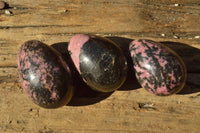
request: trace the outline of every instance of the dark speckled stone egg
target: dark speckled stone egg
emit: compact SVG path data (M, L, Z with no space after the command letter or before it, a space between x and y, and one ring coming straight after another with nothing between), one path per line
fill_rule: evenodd
M136 40L131 42L129 49L133 60L134 67L136 74L136 76L141 86L151 93L157 95L163 96L164 95L170 95L178 92L183 88L186 81L186 68L184 63L182 60L174 51L167 47L159 43L154 42L150 40Z
M121 49L113 42L107 39L100 37L91 35L77 34L71 38L68 49L71 53L71 57L77 69L85 82L93 89L97 91L104 92L110 92L115 90L119 88L124 82L126 78L127 70L127 66L125 57Z
M33 102L42 107L47 108L56 108L67 104L70 100L72 96L73 92L73 88L71 84L71 73L69 69L67 64L63 61L61 54L51 47L41 42L36 40L31 40L33 41L28 41L23 44L20 48L18 56L18 69L20 81L24 90L29 97L30 97Z

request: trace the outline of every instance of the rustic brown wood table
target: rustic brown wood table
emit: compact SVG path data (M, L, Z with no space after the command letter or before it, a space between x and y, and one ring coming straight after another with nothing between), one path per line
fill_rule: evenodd
M200 29L200 0L194 0L108 0L43 0L6 0L11 8L0 10L0 132L5 133L16 133L20 132L31 133L105 133L115 133L119 132L124 133L143 132L141 133L186 132L198 133L200 129ZM130 77L124 86L119 90L109 95L93 94L84 94L84 96L79 95L73 99L71 104L58 109L43 109L32 103L24 93L19 83L17 68L17 53L19 48L22 43L28 40L37 39L50 45L55 43L66 42L76 33L89 33L108 37L125 46L132 39L143 38L161 42L175 50L183 59L188 69L188 77L187 82L183 90L179 93L175 95L164 97L155 96L150 94L140 87L134 78Z

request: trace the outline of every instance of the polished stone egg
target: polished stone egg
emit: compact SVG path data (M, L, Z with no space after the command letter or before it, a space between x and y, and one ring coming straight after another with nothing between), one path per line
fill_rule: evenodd
M136 77L143 88L144 88L149 92L156 95L170 95L178 92L184 87L186 80L187 74L186 67L184 63L180 57L171 49L164 45L150 40L140 39L139 40L135 40L130 43L130 47L129 48L131 56L133 60L134 70L135 68Z
M18 68L19 76L22 87L31 100L36 104L42 107L47 108L57 108L61 106L66 105L70 100L72 96L73 92L73 87L71 81L71 74L70 70L68 66L63 59L63 58L60 53L50 46L47 45L39 41L35 40L31 40L26 42L20 47L18 55Z
M70 51L72 60L73 60L75 66L85 82L88 85L93 89L97 91L104 92L111 92L121 87L121 86L124 82L126 80L127 70L127 62L122 50L113 42L105 38L92 35L78 34L71 38L68 49Z

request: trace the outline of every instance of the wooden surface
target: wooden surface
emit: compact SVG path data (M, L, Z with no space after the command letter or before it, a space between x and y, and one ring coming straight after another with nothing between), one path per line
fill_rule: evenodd
M31 133L104 133L131 133L135 132L148 133L168 133L175 132L198 133L200 129L200 31L200 0L95 0L6 0L12 8L6 9L12 12L12 14L5 14L5 10L0 10L0 108L0 132L5 133L16 133L20 132ZM41 108L31 102L25 94L20 86L18 79L16 58L18 49L22 43L28 40L36 39L44 42L50 45L55 43L66 42L76 33L90 33L109 37L119 43L122 47L127 46L131 39L145 38L164 43L176 51L183 59L188 69L188 79L183 91L176 95L165 97L159 97L150 94L140 87L131 75L127 82L121 89L111 94L102 94L82 92L75 97L70 105L57 109L50 110Z

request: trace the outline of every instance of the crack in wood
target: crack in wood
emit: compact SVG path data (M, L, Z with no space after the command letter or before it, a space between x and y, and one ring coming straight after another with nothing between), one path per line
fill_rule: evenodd
M24 26L0 26L0 29L12 29L27 28L39 28L54 27L82 27L86 25L26 25Z

